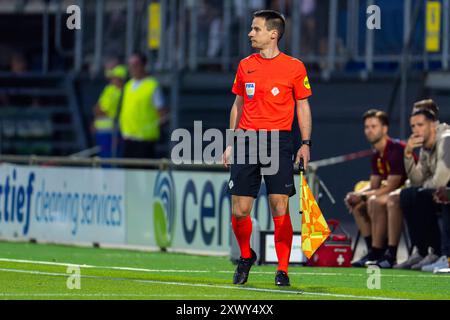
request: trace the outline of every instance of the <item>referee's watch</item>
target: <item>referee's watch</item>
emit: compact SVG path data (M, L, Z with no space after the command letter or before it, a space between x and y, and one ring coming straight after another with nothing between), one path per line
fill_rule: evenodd
M310 140L302 140L301 145L309 145L307 146L312 147L312 141Z

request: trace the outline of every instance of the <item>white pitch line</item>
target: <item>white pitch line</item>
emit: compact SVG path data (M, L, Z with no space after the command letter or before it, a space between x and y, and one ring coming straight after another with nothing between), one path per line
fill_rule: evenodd
M345 294L321 293L307 292L303 291L287 290L265 289L261 288L243 287L221 285L201 284L168 281L148 280L142 280L123 278L106 277L87 275L80 275L80 278L98 279L105 280L126 281L139 283L160 284L178 286L201 287L237 290L282 294L295 295L304 295L317 296L341 298L357 299L380 300L405 300L403 299L392 298L377 296L361 296ZM0 271L7 272L41 275L65 277L70 275L63 273L45 272L29 270L11 269L0 268Z
M13 259L1 258L0 257L0 261L9 262L23 263L30 264L51 265L58 266L63 266L67 267L72 266L76 266L84 268L103 269L119 270L128 271L156 272L163 272L167 273L171 272L176 273L206 273L211 271L205 270L186 270L172 269L174 270L168 269L163 270L157 269L149 269L139 268L125 267L103 266L99 266L83 264L79 264L60 262L61 263L56 262L32 260Z
M67 267L72 266L77 266L82 268L103 269L126 271L134 271L154 273L208 273L212 272L221 273L227 273L234 272L230 270L194 270L172 269L151 269L127 267L103 266L90 265L84 264L79 264L60 262L16 259L0 258L0 262L10 262L32 264L63 266ZM353 273L325 272L299 272L291 271L288 275L317 276L334 276L357 277L367 277L367 273ZM450 278L450 275L438 274L427 274L425 275L417 273L409 275L387 274L381 274L382 277L393 277L400 278L398 277L425 278L433 277L440 278ZM274 274L274 272L260 271L252 271L252 274Z
M36 297L79 297L77 296L86 297L161 297L184 297L187 295L177 294L118 294L103 294L101 293L97 294L75 293L0 293L0 298L3 297ZM212 297L219 298L223 298L227 296L223 295L195 295L189 294L192 296L204 298Z

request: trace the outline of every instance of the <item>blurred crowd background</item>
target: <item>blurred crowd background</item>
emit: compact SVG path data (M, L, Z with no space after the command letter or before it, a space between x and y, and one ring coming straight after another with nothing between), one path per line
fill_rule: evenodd
M0 0L0 153L18 155L48 155L67 156L75 154L85 156L99 155L95 133L96 108L103 89L111 81L107 73L117 65L128 66L133 53L140 52L145 58L145 72L157 79L164 104L165 120L160 122L160 134L155 142L153 158L170 157L170 133L177 127L193 131L194 121L202 120L203 130L210 128L226 129L233 97L231 87L239 60L252 53L248 38L253 12L262 8L279 10L287 17L287 30L280 44L282 50L302 60L307 68L313 93L310 101L314 118L312 161L371 148L363 135L361 116L371 107L386 111L391 120L390 133L392 137L404 139L410 135L408 120L413 102L430 97L440 106L442 123L450 120L449 31L449 0L442 0L438 11L429 11L425 0L184 0ZM354 182L366 176L370 168L366 158L319 169L319 174L336 199L342 199L346 191L352 189ZM371 4L380 7L381 29L369 30L366 24L369 15L366 10ZM75 3L81 10L81 30L68 29L66 23L71 14L66 9ZM346 210L342 203L332 207L326 196L321 206L332 216ZM293 127L293 135L299 135L298 128Z

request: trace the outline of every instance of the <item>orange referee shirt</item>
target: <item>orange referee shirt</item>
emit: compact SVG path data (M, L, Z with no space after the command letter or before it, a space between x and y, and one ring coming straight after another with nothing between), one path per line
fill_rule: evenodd
M312 95L311 89L304 64L299 60L282 53L271 59L265 59L258 52L240 61L232 90L234 94L244 97L243 112L237 128L252 130L276 130L291 131L296 101L307 98Z

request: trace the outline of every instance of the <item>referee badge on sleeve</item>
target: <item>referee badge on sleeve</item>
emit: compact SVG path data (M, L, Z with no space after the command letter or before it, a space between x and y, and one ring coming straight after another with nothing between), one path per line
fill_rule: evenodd
M252 99L255 93L255 83L245 83L246 93L249 99Z
M304 87L307 89L311 89L311 88L308 77L306 76L304 79Z

